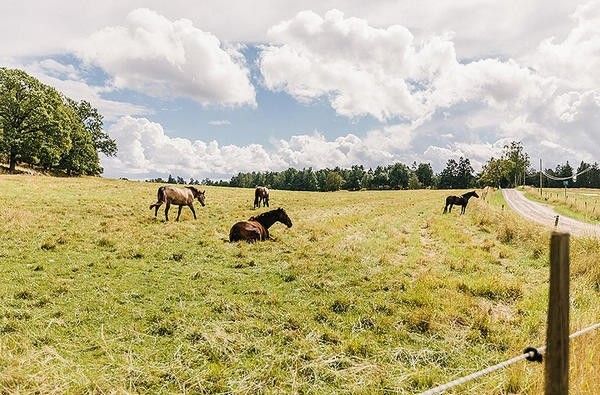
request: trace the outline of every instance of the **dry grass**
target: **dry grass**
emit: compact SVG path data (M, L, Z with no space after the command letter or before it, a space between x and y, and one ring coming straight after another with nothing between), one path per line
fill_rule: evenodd
M580 220L591 222L600 222L600 190L596 189L577 189L569 188L565 197L565 189L557 188L544 188L542 196L537 188L528 187L524 189L525 193L528 198L548 204L554 207L557 212Z
M207 207L197 209L197 222L185 210L180 223L155 221L147 207L154 200L157 185L95 178L71 179L0 175L0 207L4 208L0 231L0 371L0 392L80 393L85 392L166 393L414 393L518 354L525 346L543 343L547 290L547 234L500 209L494 203L474 202L465 216L441 215L445 191L415 191L310 193L273 191L272 205L285 207L295 224L290 230L276 224L272 232L277 241L250 245L225 243L232 222L253 215L251 189L207 188ZM599 316L597 255L583 252L598 246L596 241L576 240L573 244L573 325L585 325ZM536 392L542 368L524 365L461 388L458 392L495 393ZM588 363L599 353L572 358L589 389L600 382Z

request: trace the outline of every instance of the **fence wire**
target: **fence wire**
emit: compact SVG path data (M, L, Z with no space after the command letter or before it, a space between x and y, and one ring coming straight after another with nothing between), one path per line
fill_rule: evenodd
M546 350L546 346L535 348L528 348L523 354L478 371L468 375L449 382L438 386L421 393L420 395L433 395L440 394L448 390L496 371L507 367L523 360L535 360L538 355L543 354ZM569 337L570 340L580 336L600 328L600 322L599 322L573 333Z

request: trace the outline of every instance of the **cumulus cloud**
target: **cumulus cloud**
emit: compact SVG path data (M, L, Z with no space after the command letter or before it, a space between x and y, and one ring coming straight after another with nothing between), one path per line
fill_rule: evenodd
M538 101L554 89L552 81L539 76L512 60L484 59L464 64L459 61L450 35L434 36L418 44L409 30L399 24L384 28L371 26L365 19L347 17L339 10L330 10L323 17L311 11L300 12L293 18L276 25L268 31L275 44L264 47L260 59L260 68L267 88L284 91L304 102L325 97L339 114L351 117L370 115L382 121L400 117L414 122L429 116L439 108L445 108L464 101L485 101L489 106L500 107L522 105L529 101Z
M167 135L160 124L147 119L124 116L108 128L108 132L117 142L119 149L117 156L113 158L104 158L105 173L110 176L132 176L140 178L163 175L168 173L199 178L209 177L216 178L227 178L240 171L252 171L281 170L290 167L300 168L305 167L320 168L361 164L372 166L400 159L399 154L410 145L410 131L401 126L397 126L370 131L362 139L351 133L329 141L322 133L315 132L293 136L289 139L276 140L268 147L258 144L251 144L243 146L233 145L221 145L216 141L191 140Z
M196 27L191 21L186 19L170 20L154 11L147 9L136 9L128 14L125 25L104 28L94 33L77 45L77 54L86 61L102 68L111 76L115 87L132 89L158 98L188 97L204 105L214 104L231 106L246 105L255 106L255 90L249 79L249 72L244 63L244 57L238 49L224 44L215 36Z
M252 144L245 146L226 145L222 146L215 141L206 142L199 140L192 141L188 139L168 136L161 125L144 118L136 118L127 116L120 119L108 129L108 133L117 141L119 152L115 158L105 158L104 163L106 174L118 176L125 175L136 175L142 178L150 175L170 173L187 176L202 177L208 176L215 177L228 177L232 174L241 171L277 168L283 165L277 158L272 158L260 144Z
M537 70L542 74L560 78L562 83L573 89L588 89L592 87L600 87L600 36L600 1L596 0L583 5L579 5L571 17L576 24L562 42L557 42L556 36L543 40L534 54L525 58Z

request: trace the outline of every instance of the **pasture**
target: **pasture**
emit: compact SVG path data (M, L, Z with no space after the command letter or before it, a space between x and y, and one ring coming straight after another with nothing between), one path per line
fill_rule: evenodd
M576 188L568 188L566 198L564 188L543 188L543 196L539 195L539 188L527 187L524 189L526 196L530 199L535 200L553 206L557 213L569 216L584 221L597 223L600 222L600 190L596 189Z
M206 187L206 208L195 202L197 220L184 208L180 222L156 220L147 206L155 201L158 184L91 178L79 179L2 175L0 183L0 392L82 393L87 392L174 393L413 393L519 354L526 347L544 343L548 267L548 233L501 209L501 198L496 192L485 201L472 198L465 215L442 215L446 190L318 193L271 191L270 208L284 207L295 225L290 230L278 223L270 229L275 240L250 245L226 243L231 225L266 209L253 210L253 189ZM572 327L576 329L597 321L600 314L600 244L594 240L574 240L572 247ZM492 393L536 393L541 389L543 365L524 363L460 388L459 392ZM597 361L600 353L600 334L591 334L574 344L576 355L571 358L573 393L591 393L600 383Z

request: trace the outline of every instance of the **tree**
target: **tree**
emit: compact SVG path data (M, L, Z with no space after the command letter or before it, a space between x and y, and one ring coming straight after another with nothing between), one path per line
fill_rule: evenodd
M409 168L405 165L401 163L396 163L392 165L389 171L389 182L391 187L395 189L404 189L408 187L409 176L411 172Z
M487 186L500 187L502 186L502 182L505 178L505 171L504 166L505 162L501 159L495 159L493 156L483 167L479 177L479 182L480 186Z
M325 182L325 191L336 191L340 189L343 182L344 181L342 177L338 172L334 171L331 171L327 173L327 174Z
M434 173L430 163L421 163L416 167L415 174L420 184L425 188L433 186L434 178Z
M388 169L380 166L378 166L373 173L372 186L375 189L384 189L389 188L389 184Z
M456 171L456 175L455 179L454 188L468 188L472 186L475 179L474 175L474 171L470 163L470 159L461 157L460 156Z
M509 144L504 146L503 151L502 159L506 161L505 168L505 176L508 180L515 187L523 182L523 176L526 170L530 165L529 155L524 150L524 148L521 142L513 141Z
M72 147L62 155L58 168L65 170L69 174L81 174L96 175L102 173L98 152L110 157L116 155L117 149L116 143L103 129L103 118L101 114L86 101L77 102L67 98L67 103L75 115L75 119L72 119L71 133Z
M0 68L0 152L8 157L10 171L14 172L18 161L25 161L32 164L38 164L42 161L47 167L59 162L61 154L71 147L70 132L74 115L59 93L53 88L43 84L23 71L16 69Z
M360 190L362 186L363 176L364 178L365 173L364 169L362 165L355 165L351 167L351 168L346 179L345 188L349 190Z
M423 186L419 180L417 176L414 172L411 172L409 177L408 186L409 189L421 189Z
M444 189L451 189L456 187L456 177L458 170L458 163L453 159L448 159L446 166L439 175L439 188Z

